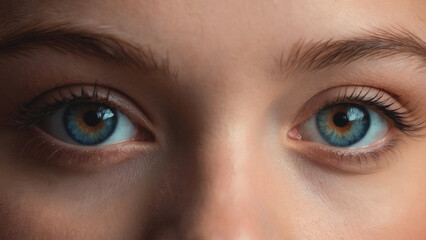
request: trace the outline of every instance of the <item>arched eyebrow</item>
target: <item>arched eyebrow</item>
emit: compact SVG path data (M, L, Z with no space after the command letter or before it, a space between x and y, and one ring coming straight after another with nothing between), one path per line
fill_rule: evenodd
M404 28L400 29L395 28L391 29L376 29L373 31L366 31L362 36L339 40L315 41L306 41L302 39L292 46L288 54L282 53L279 66L281 71L287 74L299 73L315 71L349 64L359 60L378 60L384 58L388 58L396 55L421 60L420 66L424 66L426 62L426 43L418 36Z
M72 54L90 58L94 57L112 62L119 65L125 65L133 67L153 73L165 74L175 79L177 73L172 71L167 57L161 57L153 52L150 48L137 46L116 36L103 33L97 33L90 30L80 28L68 25L57 25L53 26L42 23L15 29L5 33L0 33L0 56L4 55L13 56L21 54L28 55L31 51L40 47L45 47L56 50L62 53Z

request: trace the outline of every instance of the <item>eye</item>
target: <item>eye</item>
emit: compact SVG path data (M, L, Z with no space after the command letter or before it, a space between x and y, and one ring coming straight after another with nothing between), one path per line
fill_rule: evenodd
M362 147L367 146L376 142L385 136L389 129L388 121L380 114L373 110L360 105L348 103L341 103L328 106L318 112L318 113L303 124L300 132L304 138L324 144L336 147Z
M113 108L103 104L92 102L84 102L82 103L76 103L60 109L52 115L46 118L42 124L42 127L46 132L62 141L72 144L88 146L106 145L133 139L137 133L137 129L125 115Z
M330 88L322 91L311 97L298 112L293 121L299 123L287 132L286 147L298 157L307 161L326 168L344 173L366 174L373 173L386 167L381 164L385 158L387 163L395 156L399 146L398 142L408 137L415 137L424 127L423 122L416 112L416 107L407 102L403 97L380 89L360 86L346 86Z

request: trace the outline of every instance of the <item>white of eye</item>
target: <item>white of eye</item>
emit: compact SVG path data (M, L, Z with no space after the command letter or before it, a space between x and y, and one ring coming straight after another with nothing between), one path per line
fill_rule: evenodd
M372 144L378 141L383 138L386 134L389 128L389 124L387 120L377 112L367 108L370 118L370 125L365 136L360 140L354 144L347 147L348 148L358 148L367 146ZM302 133L302 137L325 145L330 145L324 137L320 133L316 123L316 116L313 116L305 122L302 126Z
M45 119L41 125L42 129L52 136L64 142L76 145L87 146L76 141L69 134L66 129L63 121L66 108L61 108L61 109ZM101 146L108 145L132 139L136 135L137 131L136 127L133 124L125 115L118 111L116 111L117 117L117 124L114 131L111 136L110 136L102 142L96 145L89 145L92 146Z
M379 114L373 110L367 109L368 112L370 116L370 126L366 134L361 140L354 144L349 147L354 148L364 147L372 144L378 141L383 138L386 134L389 128L387 120Z

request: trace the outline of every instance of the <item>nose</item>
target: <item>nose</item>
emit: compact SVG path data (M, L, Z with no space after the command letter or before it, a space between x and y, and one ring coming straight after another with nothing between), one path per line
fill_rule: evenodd
M277 237L276 229L273 225L274 217L271 204L268 204L267 196L264 192L267 187L268 164L264 163L266 160L262 158L261 147L253 147L251 132L246 129L238 129L234 127L225 131L215 131L215 133L204 136L197 146L188 163L196 166L197 176L191 178L192 182L187 189L181 189L179 204L174 204L181 206L177 212L178 217L174 217L160 229L155 231L160 232L158 239L186 239L217 240L240 239L244 240L255 239L283 239Z
M184 231L188 238L199 239L266 239L262 228L266 223L265 209L261 209L262 203L261 199L257 197L257 176L256 171L250 163L251 159L250 152L241 141L234 139L234 143L222 141L206 144L199 153L200 166L202 172L198 188L199 190L199 201L191 210L191 216Z
M259 108L259 111L264 111L263 106L254 100L249 101L241 99L230 93L218 96L214 95L215 101L197 103L196 106L202 105L200 119L185 119L176 125L187 126L184 132L179 132L178 137L186 136L172 142L180 144L173 145L174 157L172 163L166 164L174 164L172 176L166 179L174 178L171 187L167 187L172 193L162 198L167 198L164 202L156 203L161 212L152 224L148 239L174 240L172 239L226 240L289 239L293 228L286 215L291 215L291 207L294 199L291 195L293 188L291 177L285 177L282 171L277 167L282 148L277 147L276 132L273 124L268 125L262 114L253 114L253 107ZM192 122L191 126L184 125L188 122Z

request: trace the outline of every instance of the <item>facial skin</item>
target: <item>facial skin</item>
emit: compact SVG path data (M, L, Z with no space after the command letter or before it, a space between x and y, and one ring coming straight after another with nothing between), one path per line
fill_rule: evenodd
M421 126L426 114L426 43L425 1L341 1L261 0L239 1L175 1L55 0L11 1L1 0L0 5L0 197L0 239L316 239L426 239L426 173L426 147L425 130L419 128L410 136L397 129L392 119L386 117L390 127L386 134L362 149L333 148L304 137L297 139L303 131L294 131L326 104L326 99L353 90L367 95L379 91L399 107L416 110L406 116L408 122ZM19 106L50 101L61 95L81 92L81 88L113 99L111 105L126 116L142 132L151 136L100 146L76 146L54 137L57 128L44 121L21 128L11 123ZM77 35L93 37L107 42L113 49L99 47L95 52L86 38L71 38L80 43L78 48L68 37ZM324 56L334 50L341 54L346 48L350 56ZM17 32L32 32L18 45ZM148 62L141 63L142 50ZM356 58L352 49L364 56ZM330 45L319 44L333 39ZM317 56L311 54L317 45ZM149 56L159 63L154 65ZM331 153L341 152L346 157ZM8 38L13 44L5 45Z

